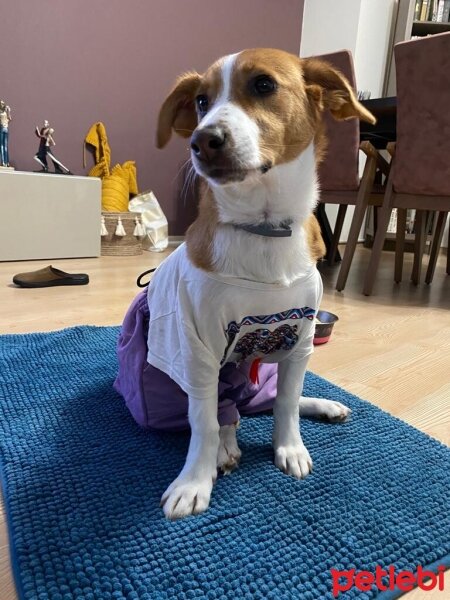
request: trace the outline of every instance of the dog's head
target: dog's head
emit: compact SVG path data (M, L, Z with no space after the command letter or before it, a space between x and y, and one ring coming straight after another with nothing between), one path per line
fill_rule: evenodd
M328 63L315 59L302 59L281 50L265 49L252 49L222 58L216 62L202 75L192 72L181 76L160 109L156 144L160 149L167 144L173 131L184 137L191 137L191 155L196 171L214 185L224 185L261 177L273 167L293 160L314 141L319 130L322 112L328 109L337 120L357 118L373 123L375 119L358 101L346 78Z

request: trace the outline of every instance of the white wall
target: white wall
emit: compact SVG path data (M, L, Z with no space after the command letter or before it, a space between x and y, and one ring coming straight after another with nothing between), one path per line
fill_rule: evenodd
M386 66L389 50L392 27L398 0L305 0L300 53L302 57L324 54L344 49L350 50L353 55L358 89L371 90L373 99L382 95Z
M358 89L372 91L371 98L382 97L386 67L389 53L392 23L395 16L396 0L361 0L360 5L360 12L354 58L355 62L355 70Z
M300 52L303 57L333 52L342 49L349 49L354 55L356 48L359 18L361 7L361 0L305 0Z
M324 54L344 49L350 50L353 54L357 86L358 90L370 90L372 98L380 97L382 93L393 18L396 0L305 0L300 53L302 57ZM346 242L353 212L353 207L349 207L342 232L341 240ZM334 205L327 205L326 210L333 227L338 208ZM364 158L360 162L360 169L364 168Z

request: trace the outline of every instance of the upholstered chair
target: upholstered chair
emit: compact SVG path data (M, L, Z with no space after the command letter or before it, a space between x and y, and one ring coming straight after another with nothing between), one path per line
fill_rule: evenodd
M336 121L330 115L326 115L325 120L328 142L326 156L319 169L320 201L317 211L322 226L326 228L325 235L332 240L326 255L329 264L335 263L340 238L348 205L355 205L355 212L338 279L338 290L343 288L352 261L360 230L368 204L381 205L382 195L371 194L376 170L380 168L386 171L387 164L368 141L360 144L359 120ZM342 72L356 91L355 78L352 56L348 50L337 52L316 57L328 62ZM335 204L339 205L334 231L331 230L325 211L325 204ZM366 153L367 158L362 178L359 177L359 149Z
M427 211L437 211L437 221L426 280L431 283L447 214L450 210L450 33L444 33L397 44L394 48L397 84L397 141L388 148L392 156L391 167L382 206L379 211L378 224L370 259L364 282L363 294L371 295L379 264L388 225L392 210L397 207L397 226L395 280L399 283L402 279L403 253L405 240L406 210L416 209L414 264L411 279L416 286L420 281L426 235Z

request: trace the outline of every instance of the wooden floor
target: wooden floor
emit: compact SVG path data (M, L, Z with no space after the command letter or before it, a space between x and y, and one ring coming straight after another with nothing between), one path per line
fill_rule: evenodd
M361 295L362 278L370 251L358 247L347 286L343 294L333 290L338 268L322 267L325 288L322 308L338 314L340 318L330 343L317 348L310 363L311 370L377 405L445 443L450 444L450 279L445 274L444 257L440 257L432 286L422 284L416 288L407 280L399 285L393 284L393 254L384 253L374 295L368 299ZM55 266L68 271L89 273L91 283L87 286L38 289L19 289L11 284L12 275L46 266L50 261L39 261L15 263L0 263L0 333L22 333L51 330L80 324L115 325L120 323L127 307L137 291L135 280L140 272L158 264L165 255L146 253L137 257L104 257L97 259L54 261ZM16 598L9 565L8 543L4 512L0 507L0 600L12 600ZM415 590L407 595L408 600L444 600L445 592ZM406 256L405 273L408 280L411 269L411 256ZM446 588L450 590L450 577L447 571Z

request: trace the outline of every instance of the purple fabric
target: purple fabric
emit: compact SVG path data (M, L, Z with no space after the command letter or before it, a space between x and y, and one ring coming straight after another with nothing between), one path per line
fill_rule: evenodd
M167 374L147 363L147 345L149 314L147 299L147 290L143 290L135 299L126 313L118 343L119 372L113 387L123 396L128 407L138 425L171 431L176 431L189 428L188 415L188 396ZM241 415L248 415L272 409L276 395L277 375L277 364L260 364L259 369L259 383L255 385L249 379L250 362L237 366L230 362L220 369L218 388L219 395L218 420L221 426L236 423Z

